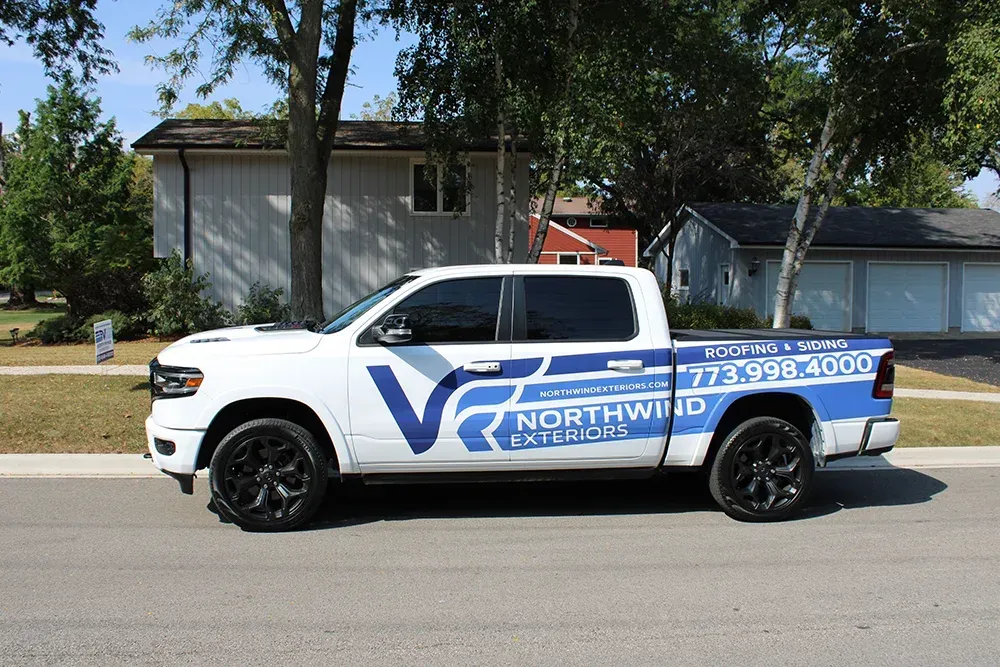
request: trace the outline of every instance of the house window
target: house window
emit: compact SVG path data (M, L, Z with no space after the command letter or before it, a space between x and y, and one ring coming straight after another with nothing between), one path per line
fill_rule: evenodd
M558 264L576 265L580 263L579 259L579 255L572 253L560 253L558 256Z
M566 226L571 228L577 226L577 220L575 217L571 217L566 220Z
M416 213L439 214L463 214L467 212L467 189L468 171L466 166L462 166L447 168L441 165L430 165L423 162L414 162L411 166L411 210Z
M591 218L590 223L590 228L607 228L608 226L607 220L604 218Z
M684 288L689 287L690 274L689 269L683 268L679 270L679 287Z

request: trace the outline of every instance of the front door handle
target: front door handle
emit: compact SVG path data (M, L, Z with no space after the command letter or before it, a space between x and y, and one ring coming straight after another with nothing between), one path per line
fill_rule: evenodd
M463 365L463 370L470 373L485 374L495 374L501 372L501 366L500 362L470 362Z
M644 365L642 360L610 360L606 363L609 370L629 371L644 369Z

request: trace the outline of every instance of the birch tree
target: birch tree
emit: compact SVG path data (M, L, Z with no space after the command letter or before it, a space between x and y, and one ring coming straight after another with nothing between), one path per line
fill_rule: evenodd
M792 300L806 255L822 226L831 204L838 198L851 174L872 164L878 157L905 150L916 130L940 130L947 122L944 93L948 70L948 46L959 21L959 14L948 10L946 2L932 3L907 0L872 2L821 0L814 3L801 3L806 9L796 17L795 32L801 36L796 57L809 60L821 75L822 96L827 104L822 124L810 139L810 157L786 239L776 290L774 328L788 327L792 311Z

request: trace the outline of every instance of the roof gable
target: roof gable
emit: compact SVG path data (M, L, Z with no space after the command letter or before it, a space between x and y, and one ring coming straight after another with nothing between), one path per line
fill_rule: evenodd
M549 225L549 232L556 232L547 234L544 242L543 251L548 252L604 253L605 251L602 247L578 234L550 220ZM529 238L533 240L537 232L539 217L531 214L529 228Z

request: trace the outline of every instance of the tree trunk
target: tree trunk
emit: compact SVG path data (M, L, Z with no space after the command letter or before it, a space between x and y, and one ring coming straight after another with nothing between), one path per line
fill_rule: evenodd
M818 210L810 226L801 240L795 262L795 270L797 275L804 261L806 253L825 219L828 210L834 198L839 194L849 168L855 154L861 143L861 136L855 136L844 154L833 177L828 183L826 191L822 199Z
M509 195L507 201L507 206L509 214L509 227L506 262L509 264L513 262L514 251L516 236L516 229L521 223L521 218L520 211L517 204L517 190L516 186L517 174L517 139L516 134L512 132L511 137L510 174Z
M316 69L305 69L293 61L290 67L289 85L288 149L290 165L291 199L291 214L289 225L291 272L290 304L293 319L323 321L322 261L322 219L326 185L327 161L321 159L321 148L317 130L316 105Z
M10 285L10 296L6 306L11 308L30 307L37 306L38 304L35 293L35 289L33 285L24 286Z
M506 136L506 128L502 89L503 80L502 63L498 44L494 44L495 83L498 103L497 114L497 147L495 177L495 203L496 211L494 237L495 245L495 263L503 263L506 255L504 247L504 222L506 207L506 193L504 183L506 172L506 166L505 162L506 152L505 142ZM495 35L494 40L499 39L499 35Z
M337 16L336 34L321 97L317 101L320 50L324 32L323 0L303 0L298 3L299 22L297 30L293 28L284 2L269 3L282 11L275 11L277 31L289 61L288 120L287 147L289 158L292 203L289 224L291 275L290 305L293 319L322 321L324 317L322 276L322 224L329 159L337 129L344 88L354 42L357 0L341 0Z
M549 174L549 181L539 218L538 226L527 257L527 262L532 263L538 262L547 235L548 227L558 189L567 160L567 133L561 124L557 132L555 153L553 157L553 165ZM569 104L569 99L572 88L576 49L576 36L579 20L580 0L570 0L567 30L566 67L567 73L564 83L564 106Z
M818 179L835 131L833 107L828 112L820 138L815 148L805 179L804 187L791 222L783 254L776 292L773 328L787 328L790 323L792 300L796 287L798 272L795 267L795 259L799 249Z
M527 263L537 263L541 254L553 209L565 159L565 154L560 146L557 150L554 164L550 172L549 184L543 201L542 208L539 214L539 220L535 236L532 242L527 258Z

